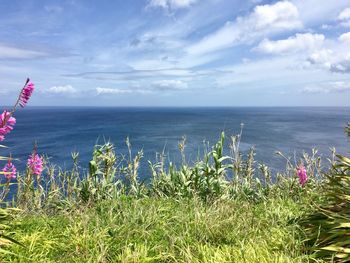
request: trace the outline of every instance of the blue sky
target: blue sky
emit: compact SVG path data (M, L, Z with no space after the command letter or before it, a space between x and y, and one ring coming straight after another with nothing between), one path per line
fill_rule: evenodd
M36 91L29 105L124 106L349 106L350 96L350 0L329 1L315 0L268 1L254 0L98 0L23 1L1 0L0 5L0 105L10 105L15 99L19 89L28 75L36 85Z

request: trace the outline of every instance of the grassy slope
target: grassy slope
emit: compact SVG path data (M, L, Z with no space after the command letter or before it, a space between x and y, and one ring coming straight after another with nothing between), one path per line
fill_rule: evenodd
M21 256L4 258L4 262L250 262L308 262L310 257L302 254L302 247L301 242L303 235L294 220L303 213L307 212L309 200L305 200L296 202L291 199L272 198L257 204L246 201L221 201L209 206L195 200L183 200L146 198L136 199L127 197L100 203L94 206L65 211L49 216L44 213L18 215L17 222L22 223L15 228L19 241L23 243L26 247L14 246L12 251Z

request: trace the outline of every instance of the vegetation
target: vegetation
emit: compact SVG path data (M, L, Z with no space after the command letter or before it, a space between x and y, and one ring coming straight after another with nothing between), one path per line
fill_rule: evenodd
M123 196L114 200L103 200L92 206L80 206L54 213L46 213L42 211L28 213L24 213L16 219L21 223L15 227L16 235L25 246L12 246L12 251L18 256L8 255L2 259L7 262L306 262L311 258L301 251L303 234L295 219L303 214L309 200L299 200L297 203L291 199L275 198L259 203L254 203L247 201L224 200L208 205L196 199L180 200L150 197L139 198Z
M349 137L350 135L350 123L347 123L347 126L345 127L345 131Z
M338 161L333 165L333 169L327 176L328 179L324 188L326 200L317 210L316 212L305 219L304 224L309 237L308 239L309 249L316 251L316 255L330 261L349 262L350 258L350 159L343 156L338 156Z
M77 153L72 154L74 166L70 171L63 171L45 161L45 174L36 177L29 168L23 175L18 177L17 194L13 202L20 210L10 225L14 236L23 246L11 245L12 254L2 255L5 262L306 262L312 259L313 255L307 253L302 241L306 238L305 234L298 221L304 216L314 211L312 203L322 201L318 193L322 186L316 178L321 175L321 160L315 150L312 155L304 154L302 161L307 169L308 181L304 187L299 184L295 166L287 157L286 171L278 173L276 182L271 182L273 176L266 165L256 163L253 149L244 155L239 151L240 135L232 136L229 145L231 156L223 155L226 136L222 133L219 140L213 147L205 149L202 157L190 164L185 155L185 139L178 144L184 160L179 167L165 162L161 155L157 163L150 163L152 180L146 184L141 182L137 175L142 152L127 156L117 155L111 142L95 146L89 166L89 172L85 175L80 172ZM126 144L131 147L128 139Z

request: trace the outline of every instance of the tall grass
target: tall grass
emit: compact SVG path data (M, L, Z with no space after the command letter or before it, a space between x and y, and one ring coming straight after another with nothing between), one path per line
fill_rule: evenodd
M302 157L301 162L305 163L309 179L308 183L305 189L298 184L295 164L280 152L276 153L286 159L286 169L273 175L268 166L255 160L255 153L253 147L245 155L239 150L240 134L230 137L229 149L230 155L224 155L225 139L226 134L222 133L217 143L207 149L199 159L193 162L189 163L184 152L185 144L184 140L179 143L179 147L182 157L182 162L177 166L171 162L167 163L161 155L155 163L149 162L150 180L146 182L140 180L138 171L143 154L141 150L132 156L130 141L127 139L126 143L129 149L128 157L115 153L114 145L109 142L101 145L96 145L93 150L88 172L84 174L79 167L79 153L72 153L73 168L67 172L47 162L45 176L35 176L28 170L18 178L18 189L14 201L18 207L24 210L49 209L59 208L68 204L91 204L103 200L115 199L121 196L147 197L182 198L196 198L208 203L223 199L246 199L257 202L276 195L295 198L299 195L307 193L308 187L313 187L320 181L322 173L322 165L320 157L314 149L311 155L305 153Z

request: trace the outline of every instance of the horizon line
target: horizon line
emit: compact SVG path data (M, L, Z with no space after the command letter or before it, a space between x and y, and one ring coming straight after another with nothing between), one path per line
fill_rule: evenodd
M26 108L44 108L42 107L49 108L350 108L350 105L346 106L341 105L333 106L329 106L319 105L315 106L295 105L286 106L276 105L271 105L267 106L261 105L252 105L240 106L242 105L235 106L231 105L215 106L210 105L210 106L187 105L179 105L173 106L175 105L165 106L161 105L157 106L142 105L124 106L117 106L109 105L105 106L99 105L27 105ZM0 105L0 107L8 108L9 107L14 107L11 105Z

